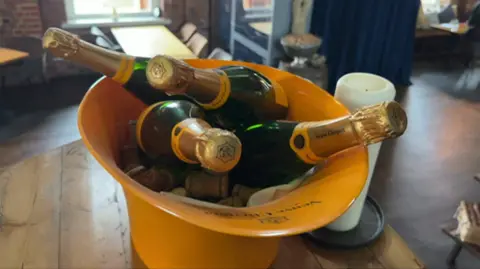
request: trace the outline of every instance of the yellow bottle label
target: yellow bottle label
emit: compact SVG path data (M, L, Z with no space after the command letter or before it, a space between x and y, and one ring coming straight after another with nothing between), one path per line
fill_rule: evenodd
M344 118L319 122L309 122L299 123L295 128L290 140L290 146L300 159L309 164L315 164L323 159L327 158L336 153L351 147L362 144L361 140L352 126L348 117L344 117Z
M315 164L322 159L314 153L311 147L311 141L310 137L308 133L308 123L300 123L294 130L289 142L291 148L303 162L310 164Z
M231 93L231 86L230 81L228 77L225 72L219 70L220 78L220 89L218 95L212 101L208 103L204 103L200 104L204 109L208 110L212 110L217 109L221 107L225 104L229 97Z
M119 69L118 69L116 73L112 78L115 81L123 85L128 82L128 81L133 73L134 69L135 59L134 57L127 56L123 56L121 60Z
M150 115L151 111L157 107L162 103L164 103L165 102L160 102L151 105L142 111L137 120L136 127L136 137L137 143L141 150L145 152L146 152L142 139L142 131L143 125L147 116Z
M270 81L272 85L272 89L274 92L275 98L275 102L280 105L286 107L288 107L288 99L286 94L282 86L278 83L272 80L270 80Z
M172 128L171 139L171 146L173 151L178 158L183 161L187 163L193 164L197 164L198 162L199 161L192 160L183 154L181 148L180 150L181 141L180 143L181 138L186 132L190 132L191 128L188 128L192 121L198 121L198 119L196 119L190 118L192 119L187 119L182 121L178 123ZM195 145L191 145L191 147L195 147Z

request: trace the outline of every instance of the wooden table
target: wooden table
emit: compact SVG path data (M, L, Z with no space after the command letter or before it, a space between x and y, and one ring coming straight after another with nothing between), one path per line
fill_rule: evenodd
M9 63L28 57L29 54L26 52L24 52L12 49L5 48L1 48L0 46L0 65L8 64Z
M3 216L0 221L0 268L106 268L130 268L131 258L128 215L122 189L88 152L80 140L52 151L0 170L0 212ZM384 235L372 246L358 250L344 251L336 251L320 248L300 236L289 237L282 240L277 258L271 268L277 269L292 268L328 269L332 268L361 268L416 269L425 268L400 237L391 227L387 226Z
M16 62L29 56L29 53L12 49L0 47L0 73L4 73L2 69L7 69L9 64ZM5 75L1 75L0 78L0 124L5 124L3 123L8 122L10 117L11 117L10 113L3 108L2 95L2 91L5 86L5 79L6 79Z
M445 23L441 24L431 24L430 27L447 32L455 34L462 35L468 32L469 28L468 24L466 23Z
M188 59L197 58L197 56L171 32L164 26L141 26L137 27L118 27L110 29L120 45L126 53L134 56L145 57L152 57L161 54L169 55L181 59Z

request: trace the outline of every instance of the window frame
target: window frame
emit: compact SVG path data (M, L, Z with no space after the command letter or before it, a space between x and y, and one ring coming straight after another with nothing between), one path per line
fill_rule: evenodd
M66 14L67 20L72 21L72 20L87 19L107 19L112 18L112 14L74 14L73 0L64 0ZM118 16L120 18L127 18L150 17L154 17L153 11L154 7L161 7L161 0L150 0L150 5L151 3L152 10L148 11L141 12L125 13L119 13Z

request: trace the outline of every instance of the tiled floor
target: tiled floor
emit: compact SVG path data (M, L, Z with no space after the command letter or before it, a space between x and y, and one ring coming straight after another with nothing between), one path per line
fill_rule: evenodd
M455 83L459 76L458 72L447 70L435 73L429 69L421 68L416 71L412 80L413 84L409 89L398 92L398 100L403 103L409 116L409 128L403 137L394 141L384 143L372 184L371 193L381 204L387 216L387 220L407 242L426 264L428 268L447 268L444 261L452 245L451 240L441 233L439 224L450 219L457 205L461 199L480 201L480 184L473 179L474 175L480 171L480 152L477 147L480 143L480 102L480 89L454 91ZM49 88L27 87L6 93L6 100L13 100L9 107L15 109L20 116L16 121L0 128L0 165L3 166L80 138L76 126L76 114L77 104L88 86L95 78L89 77L79 79L55 81ZM467 253L462 253L459 258L458 268L480 268L480 261L475 259ZM26 103L20 101L25 96L30 96Z

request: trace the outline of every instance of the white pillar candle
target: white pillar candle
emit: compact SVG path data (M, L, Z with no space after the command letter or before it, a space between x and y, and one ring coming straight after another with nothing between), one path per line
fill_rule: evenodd
M345 75L338 80L335 95L335 99L344 105L352 112L364 106L377 104L386 101L390 101L394 100L396 92L393 84L388 80L382 77L373 74L365 73L351 73ZM325 227L329 229L337 231L347 231L353 229L358 225L368 191L370 183L380 149L381 143L368 145L368 154L369 168L367 181L360 195L346 212L336 220Z

